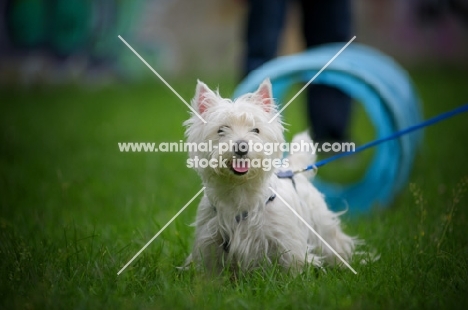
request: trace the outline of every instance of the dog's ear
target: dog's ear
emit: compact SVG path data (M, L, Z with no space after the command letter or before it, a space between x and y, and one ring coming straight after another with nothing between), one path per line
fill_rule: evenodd
M265 111L269 113L272 109L272 106L274 103L272 92L272 86L270 81L267 77L260 85L258 89L255 94L261 98L262 106Z
M214 92L204 83L199 80L197 82L196 93L194 98L192 101L192 106L195 110L201 114L205 112L208 107L211 100L210 99L215 97L216 96Z

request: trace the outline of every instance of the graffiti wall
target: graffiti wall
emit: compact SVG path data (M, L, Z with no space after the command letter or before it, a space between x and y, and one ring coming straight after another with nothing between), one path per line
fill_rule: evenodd
M237 74L242 56L244 20L249 0L22 0L3 0L0 4L0 83L61 83L67 81L104 82L118 80L137 80L150 73L116 36L121 35L153 66L160 72L170 76L193 75L214 75ZM360 42L376 47L393 56L408 67L430 64L452 65L468 68L468 0L356 0L354 4L355 32ZM293 53L302 49L298 9L292 0L288 22L284 32L281 54Z

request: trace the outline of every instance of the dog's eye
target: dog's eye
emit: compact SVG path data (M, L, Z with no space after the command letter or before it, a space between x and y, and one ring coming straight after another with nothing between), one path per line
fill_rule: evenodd
M251 130L253 132L259 134L259 129L257 128L255 128Z
M217 133L220 135L224 135L225 131L223 131L227 128L230 128L226 126L221 126L223 127L220 127Z

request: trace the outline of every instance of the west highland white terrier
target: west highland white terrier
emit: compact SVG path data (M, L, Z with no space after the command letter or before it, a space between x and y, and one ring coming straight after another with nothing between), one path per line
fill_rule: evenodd
M196 229L193 249L186 261L186 266L192 262L198 267L217 273L224 269L240 270L244 271L274 263L294 271L302 270L307 264L317 267L341 263L336 256L288 207L285 202L291 207L346 261L351 260L356 244L356 239L345 234L340 227L339 214L329 210L323 196L310 182L310 173L297 174L291 179L278 178L271 162L289 163L288 169L300 169L314 162L316 156L309 152L294 153L282 161L283 151L278 148L271 152L260 151L256 148L248 147L257 144L280 144L285 142L283 134L284 128L280 117L269 123L277 112L269 79L265 80L254 93L248 93L233 101L222 97L208 88L203 82L198 82L192 106L206 122L202 121L194 112L185 123L187 143L211 143L213 150L191 148L189 156L195 162L210 162L209 166L195 167L205 187L204 195L199 205L194 225ZM312 142L307 133L302 133L293 138L293 142ZM222 151L222 144L230 146Z

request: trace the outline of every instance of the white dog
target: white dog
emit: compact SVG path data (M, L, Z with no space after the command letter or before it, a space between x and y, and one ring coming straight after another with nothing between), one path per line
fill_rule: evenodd
M345 234L340 227L339 214L334 213L328 209L323 196L311 183L307 174L297 174L291 179L281 179L277 177L273 168L259 165L275 160L280 161L283 155L281 150L266 153L246 148L247 144L284 143L283 125L278 116L273 122L269 122L277 112L272 95L270 80L265 80L256 92L244 95L234 101L221 97L199 81L195 97L192 102L192 107L208 123L204 123L195 113L185 123L187 140L191 143L206 143L211 140L213 150L192 150L189 155L191 160L210 162L210 167L196 167L206 189L199 206L195 223L196 231L192 254L186 259L186 264L193 262L197 266L212 272L218 272L225 268L247 270L275 262L288 269L299 270L309 264L319 267L325 264L336 264L340 262L333 252L294 214L282 200L283 199L338 253L347 261L351 260L356 244L356 239ZM289 156L285 162L289 162L289 169L300 169L314 162L315 156L309 153L297 153ZM293 142L312 142L306 133L295 136ZM223 143L231 146L224 152L219 151ZM212 165L218 161L219 165Z

